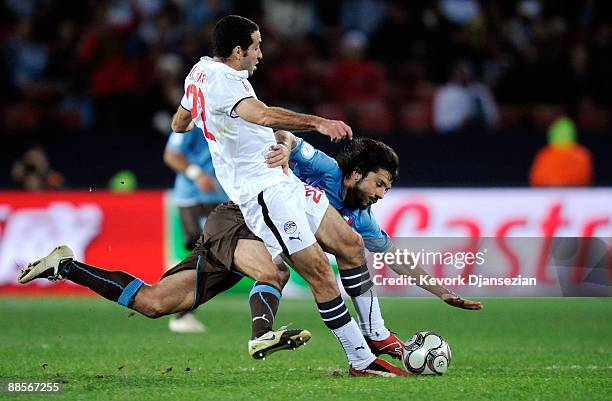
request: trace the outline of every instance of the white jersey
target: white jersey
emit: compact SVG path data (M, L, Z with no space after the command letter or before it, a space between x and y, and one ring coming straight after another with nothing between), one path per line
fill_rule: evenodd
M244 98L257 97L248 79L248 70L239 71L205 56L194 66L186 78L184 84L185 94L181 101L181 106L190 111L196 126L202 129L207 140L218 180L230 199L237 204L242 204L255 197L266 188L289 179L282 171L282 167L270 168L266 165L265 156L269 151L270 146L276 144L273 129L248 122L235 114L234 107Z

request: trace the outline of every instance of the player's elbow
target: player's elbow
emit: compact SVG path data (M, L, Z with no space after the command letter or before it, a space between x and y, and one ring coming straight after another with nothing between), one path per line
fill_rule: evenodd
M255 116L255 120L254 123L262 126L269 127L273 127L274 125L273 119L264 111L262 111Z

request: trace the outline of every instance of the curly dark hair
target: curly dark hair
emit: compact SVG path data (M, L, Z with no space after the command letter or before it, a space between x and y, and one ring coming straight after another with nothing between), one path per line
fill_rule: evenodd
M389 146L379 141L368 138L356 138L339 153L336 158L345 178L349 176L354 171L360 172L365 177L369 172L383 169L389 172L391 177L391 181L395 182L399 174L399 159L395 151Z
M223 58L228 58L231 54L235 46L240 46L242 50L246 51L253 42L251 37L252 33L259 30L258 25L249 19L236 15L227 15L219 20L214 27L212 38L213 52L215 56Z

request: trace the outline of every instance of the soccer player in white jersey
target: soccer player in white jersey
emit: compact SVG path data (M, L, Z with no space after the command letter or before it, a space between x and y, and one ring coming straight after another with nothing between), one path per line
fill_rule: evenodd
M269 107L257 99L253 88L248 80L262 58L261 35L258 27L253 21L236 15L230 15L218 20L213 32L214 58L203 57L193 67L185 80L185 94L172 121L172 129L176 132L187 132L195 125L201 128L208 142L218 179L229 198L239 206L249 229L263 241L275 262L287 257L295 270L309 281L322 318L340 342L347 356L351 374L359 376L407 376L406 372L376 357L369 348L359 327L350 315L341 297L337 284L324 269L330 269L328 260L321 246L332 253L346 256L347 249L356 250L354 255L344 258L356 268L366 271L362 240L330 205L325 193L312 187L306 186L285 167L269 168L265 158L270 150L284 145L277 143L272 129L305 130L316 130L336 141L352 138L352 131L346 123L293 112L277 107ZM353 287L370 288L372 284L369 274L363 274L363 281Z

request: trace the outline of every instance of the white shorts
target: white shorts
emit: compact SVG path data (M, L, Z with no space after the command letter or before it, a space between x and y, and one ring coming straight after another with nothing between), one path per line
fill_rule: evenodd
M291 174L294 178L293 180L279 183L265 189L255 198L239 206L244 216L247 227L256 235L263 240L275 263L281 262L280 254L284 253L289 256L308 247L316 242L315 234L329 205L329 201L322 190L305 184Z

